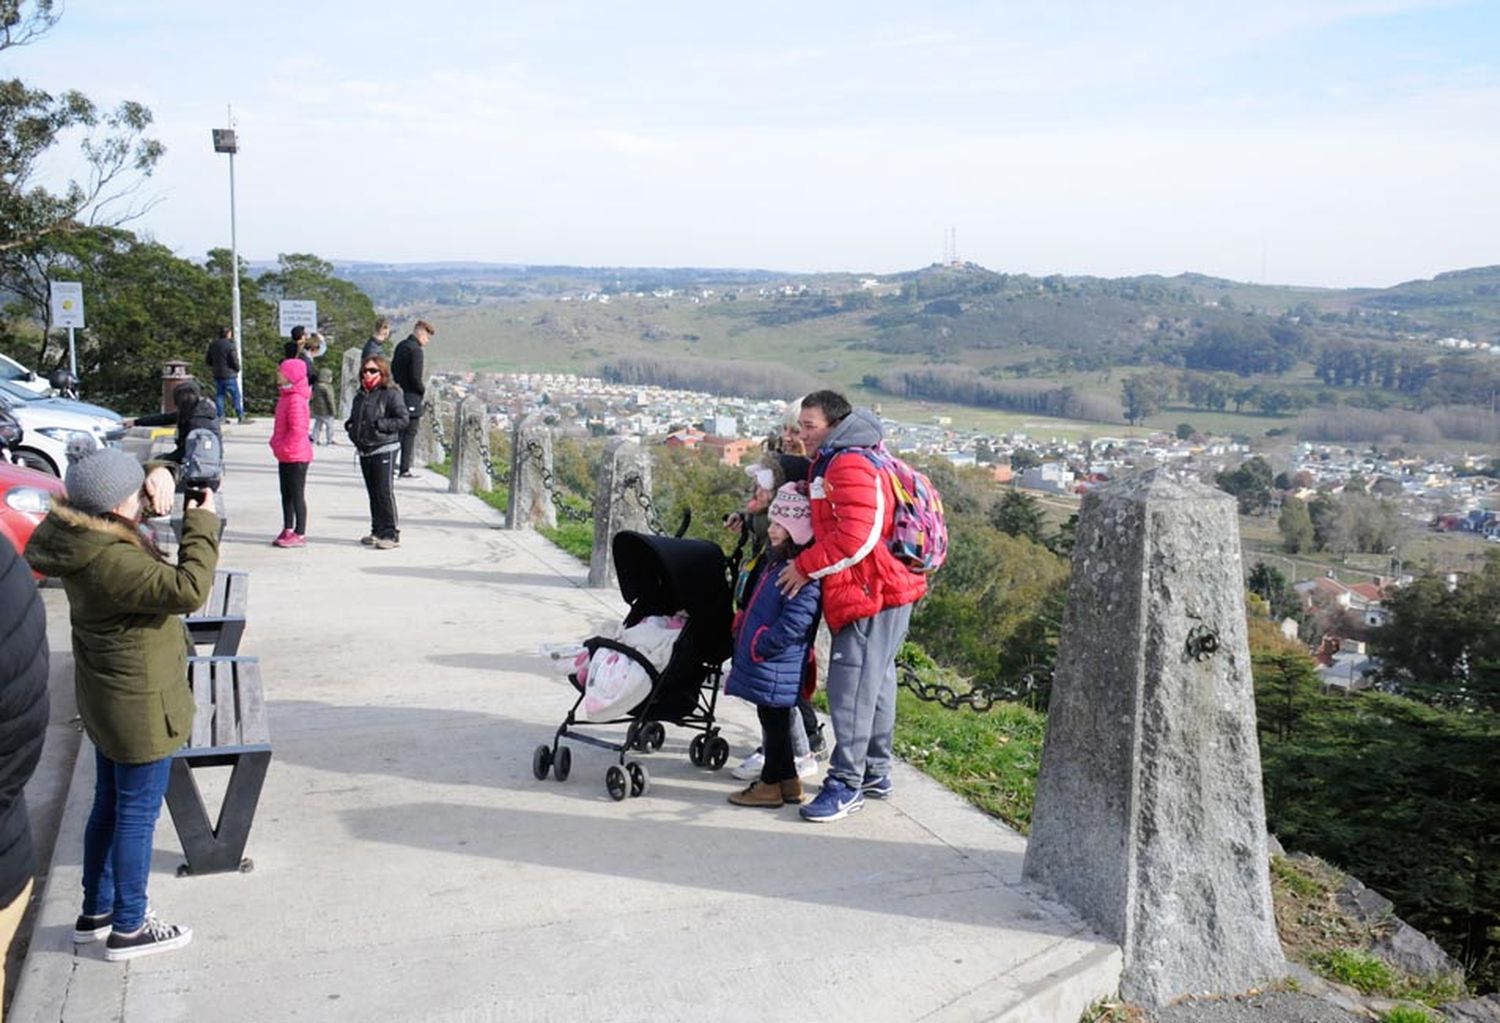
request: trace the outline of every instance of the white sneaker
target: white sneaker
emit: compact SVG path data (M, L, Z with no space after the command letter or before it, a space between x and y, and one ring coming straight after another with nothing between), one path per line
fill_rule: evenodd
M821 770L816 755L810 753L804 756L797 757L795 763L797 774L799 778L805 779L817 776Z
M731 770L731 776L740 780L752 780L760 778L765 762L763 749L758 748Z

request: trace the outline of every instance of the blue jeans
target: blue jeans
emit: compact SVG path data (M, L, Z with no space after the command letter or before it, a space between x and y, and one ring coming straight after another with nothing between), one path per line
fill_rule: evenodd
M150 872L154 830L168 784L171 758L139 764L121 764L96 749L96 783L94 804L86 826L83 869L83 915L95 916L112 912L114 930L125 932L137 931L144 921L147 905L147 883Z
M215 378L215 399L218 418L224 418L226 406L225 401L226 394L232 396L234 410L238 417L243 417L243 402L238 379L233 377L224 379Z

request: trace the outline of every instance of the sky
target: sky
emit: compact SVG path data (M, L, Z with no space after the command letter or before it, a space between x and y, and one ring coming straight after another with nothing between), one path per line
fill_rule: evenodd
M167 153L141 193L155 204L131 226L191 259L229 243L229 158L213 153L209 129L234 121L241 147L234 165L238 252L252 261L305 251L333 260L762 268L792 272L894 273L942 260L951 231L958 257L1004 273L1114 275L1195 272L1259 283L1375 287L1500 261L1500 10L1498 0L968 0L729 3L429 0L424 4L311 0L232 4L199 0L68 0L60 24L40 42L0 53L0 73L49 90L79 89L106 107L130 98L147 104ZM54 178L77 172L61 148L46 169Z

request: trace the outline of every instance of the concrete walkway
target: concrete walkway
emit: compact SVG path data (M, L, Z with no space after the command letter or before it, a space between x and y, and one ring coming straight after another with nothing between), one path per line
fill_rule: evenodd
M1019 883L1024 840L909 768L898 769L895 798L831 826L805 824L791 807L773 812L731 808L724 798L739 782L688 764L684 733L669 727L666 748L645 758L653 780L648 795L615 804L602 785L610 754L575 744L571 780L536 782L529 763L570 707L572 690L538 653L540 643L577 640L624 615L617 592L586 589L586 569L534 533L497 530L495 514L474 498L450 496L436 474L398 482L403 546L381 553L358 545L369 524L364 492L348 446L319 449L309 477L309 546L293 551L268 546L280 526L276 476L266 422L227 429L229 521L220 564L251 571L250 616L242 651L262 659L275 754L248 849L253 873L177 878L181 847L165 811L157 834L150 900L165 920L190 923L196 935L187 949L126 964L107 964L97 943L74 952L70 933L78 902L82 828L92 790L92 747L84 741L11 1018L16 1021L581 1020L1075 1020L1086 1003L1115 989L1120 953ZM60 589L46 590L55 680L70 678L66 601ZM738 756L755 744L753 711L725 700L725 732Z

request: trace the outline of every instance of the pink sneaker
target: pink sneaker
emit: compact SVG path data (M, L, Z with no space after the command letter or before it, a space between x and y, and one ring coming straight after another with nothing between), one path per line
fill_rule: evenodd
M297 545L293 541L297 539L293 530L284 528L272 542L272 546L283 547L288 547Z
M304 536L292 532L289 536L285 545L288 547L302 547L306 546L306 541Z

